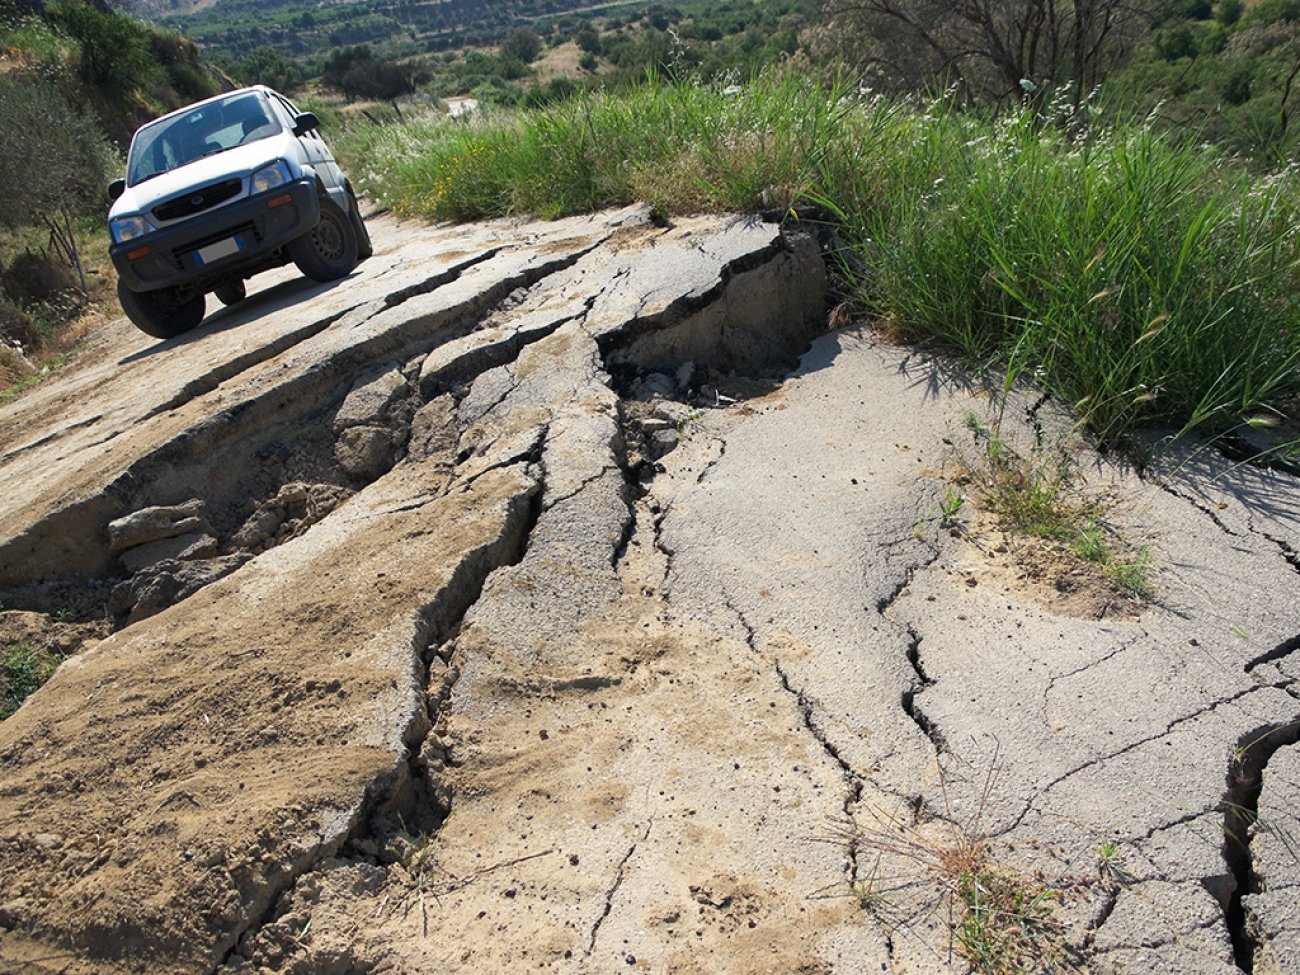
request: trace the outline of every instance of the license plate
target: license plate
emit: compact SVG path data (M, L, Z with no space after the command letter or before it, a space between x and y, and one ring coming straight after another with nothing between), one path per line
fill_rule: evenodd
M242 243L238 237L231 237L217 242L195 251L195 259L199 265L205 265L236 253L242 249Z

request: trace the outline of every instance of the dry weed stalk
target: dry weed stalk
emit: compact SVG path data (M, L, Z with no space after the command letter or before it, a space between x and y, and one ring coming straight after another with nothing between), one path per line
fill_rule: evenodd
M966 824L953 815L945 775L939 779L946 813L923 821L920 807L899 806L893 813L867 802L860 806L857 823L835 823L832 831L856 853L874 851L875 864L869 877L854 880L853 891L862 905L882 917L888 907L895 916L884 920L900 922L913 912L899 911L892 901L909 889L923 894L923 912L941 912L951 936L949 948L961 954L976 972L1003 975L1015 973L1064 971L1070 968L1062 925L1051 917L1052 904L1060 897L1058 891L1037 879L1030 878L994 861L989 837L980 824L998 775L996 750L983 782L976 811Z

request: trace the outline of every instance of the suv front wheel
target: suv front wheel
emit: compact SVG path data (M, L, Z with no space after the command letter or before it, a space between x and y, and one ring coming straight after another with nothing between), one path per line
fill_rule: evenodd
M304 275L318 282L332 281L347 275L356 265L358 244L355 230L347 214L329 198L322 195L320 203L320 220L310 232L290 242L287 248L290 258Z
M137 293L130 290L119 279L118 288L118 297L123 310L134 325L147 334L160 339L174 338L197 327L203 319L205 308L204 295L178 288L167 288L155 291Z

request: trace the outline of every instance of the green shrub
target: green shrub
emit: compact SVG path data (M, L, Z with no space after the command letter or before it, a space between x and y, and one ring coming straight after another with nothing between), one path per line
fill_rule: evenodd
M110 98L122 99L139 90L157 73L158 67L152 55L149 32L140 24L126 16L100 10L90 5L68 5L51 8L48 15L80 45L79 73L86 83L100 89Z
M52 676L57 665L50 655L36 648L21 643L6 647L4 655L0 659L0 720L7 718L17 711L25 699L47 681Z
M0 275L0 290L13 303L22 306L29 306L46 303L66 295L76 289L76 281L68 266L53 262L43 255L28 251L16 256Z

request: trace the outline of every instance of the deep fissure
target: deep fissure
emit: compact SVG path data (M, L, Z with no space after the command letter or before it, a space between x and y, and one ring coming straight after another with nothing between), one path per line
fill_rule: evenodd
M1260 796L1263 788L1263 773L1274 753L1283 747L1300 741L1300 714L1289 723L1264 725L1240 736L1235 744L1227 775L1227 786L1221 806L1223 817L1223 857L1235 881L1230 897L1223 907L1236 965L1248 975L1253 975L1257 945L1248 933L1243 896L1258 892L1258 883L1254 870L1250 847L1250 832L1258 821Z
M359 480L338 469L337 461L326 457L335 440L328 425L352 386L345 380L380 363L409 359L417 365L443 344L471 333L513 293L574 265L593 245L577 253L562 255L526 268L498 282L463 305L450 319L434 319L421 328L402 330L397 348L381 348L383 341L371 339L277 387L265 401L244 401L219 412L137 461L104 490L98 505L103 523L135 509L183 500L155 497L158 470L188 471L187 483L212 485L214 471L255 471L270 474L273 461L276 488L298 481L310 484L325 483L354 490L376 481L383 471ZM113 586L130 578L111 568L88 575L7 588L2 593L6 605L52 614L60 610L81 622L98 619L106 598L95 591L102 585ZM257 496L246 493L250 480L243 475L205 493L215 524L224 523L217 537L225 553L239 523L231 513ZM419 382L408 379L407 403L413 404L397 431L404 443L409 437L414 410L434 398ZM477 259L400 293L394 306L436 289L442 283L458 279L463 268L483 262ZM271 344L281 352L324 330L353 311L354 307ZM59 537L58 521L70 521L68 508L51 516L42 527L42 535ZM515 358L526 344L544 338L553 328L507 344L509 354ZM104 560L114 568L118 562L105 551ZM269 485L264 498L275 494Z
M353 849L363 856L366 849L387 850L400 832L415 837L432 837L451 813L454 796L439 774L444 767L454 767L454 759L441 744L428 748L429 741L443 729L441 720L461 673L456 662L456 638L465 616L480 597L486 579L494 570L521 562L540 513L540 488L529 496L524 516L498 553L482 548L477 559L462 559L454 572L470 579L450 579L443 592L465 594L453 602L424 604L419 610L415 651L423 714L415 714L404 738L407 756L392 772L366 786L364 802L350 831L338 841L337 850ZM284 885L269 898L266 912L243 929L221 963L227 963L247 938L256 937L259 930L273 919L282 898L319 862L321 850L317 849L310 863L292 874ZM438 687L431 686L436 672Z

